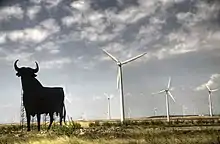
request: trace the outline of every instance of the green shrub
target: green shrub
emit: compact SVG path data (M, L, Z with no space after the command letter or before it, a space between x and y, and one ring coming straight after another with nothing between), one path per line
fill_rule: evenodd
M215 124L215 122L212 118L211 120L210 118L209 123L211 125Z
M133 122L134 124L133 125L148 126L150 125L150 122L148 121L140 121L138 122Z
M82 128L81 124L76 122L72 121L70 125L70 127L74 129L78 129Z
M193 120L191 120L191 124L194 125L197 123Z
M173 123L175 125L181 124L179 123L181 122L177 119L178 120L174 120Z
M123 124L119 121L115 121L117 122L113 123L113 126L118 127L122 126Z
M90 122L89 125L89 127L94 127L94 123L92 122Z
M89 127L96 127L100 126L100 122L98 121L93 122L89 123Z
M113 126L113 123L108 122L104 122L103 121L102 126L106 127L110 127Z
M190 124L189 120L184 120L184 124L183 122L184 125L189 125Z
M154 125L156 125L160 126L164 125L164 122L160 120L156 120L154 123Z

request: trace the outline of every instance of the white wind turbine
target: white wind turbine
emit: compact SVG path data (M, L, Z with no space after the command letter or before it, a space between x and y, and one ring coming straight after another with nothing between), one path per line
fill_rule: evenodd
M188 108L184 105L182 105L182 115L185 116L186 115L186 111Z
M124 61L125 62L122 62L117 59L112 55L105 50L103 50L105 54L107 54L111 59L117 63L118 67L117 82L117 86L118 90L120 85L120 98L121 114L121 122L124 122L125 117L124 102L124 97L123 86L123 82L122 67L123 65L135 60L145 55L146 53L146 52L142 54L138 55L137 56Z
M155 106L154 111L154 116L157 116L157 108Z
M68 122L71 122L70 119L71 121L70 116L68 111L68 107L67 109L69 103L71 106L72 102L72 99L70 98L71 96L71 92L68 92L66 87L67 86L63 85L64 93L65 95L64 100L66 112L66 114Z
M103 94L107 97L108 103L108 113L107 111L108 115L108 118L110 121L111 117L111 99L114 97L111 95L109 95L106 93Z
M159 94L165 92L166 96L166 104L167 116L167 120L169 123L170 119L169 112L170 114L169 109L169 101L168 96L170 96L175 103L175 100L170 91L171 81L171 77L169 77L169 79L167 89L162 90L156 93L152 93L152 95Z
M209 110L210 116L213 116L213 112L211 111L213 111L212 104L211 96L212 92L218 91L218 89L211 90L209 86L207 84L206 86L208 90L209 96Z
M66 94L65 99L69 104L72 104L72 100L70 99L69 98ZM69 122L69 112L67 110L67 105L65 105L66 110L66 114Z
M131 118L131 111L132 113L130 106L128 109L128 118Z

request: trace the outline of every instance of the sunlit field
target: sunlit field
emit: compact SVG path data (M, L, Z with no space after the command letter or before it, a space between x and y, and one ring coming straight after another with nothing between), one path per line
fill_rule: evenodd
M26 125L22 131L20 125L16 124L0 125L0 136L1 138L0 143L4 144L8 143L13 144L13 143L30 144L46 144L50 143L57 144L88 144L93 143L104 144L139 143L162 144L168 143L169 144L177 144L181 143L190 144L196 143L203 144L220 144L220 117L216 116L211 118L209 117L200 117L172 117L171 121L168 123L165 118L148 118L128 120L122 125L119 121L115 120L109 121L104 120L96 121L83 121L67 122L67 124L62 127L60 127L57 122L53 125L51 130L47 132L46 129L45 124L42 124L42 128L41 133L37 131L36 123L32 124L32 132L26 132Z

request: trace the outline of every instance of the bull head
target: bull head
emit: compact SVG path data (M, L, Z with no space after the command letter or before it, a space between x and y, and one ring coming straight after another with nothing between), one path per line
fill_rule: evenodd
M37 62L35 62L36 64L36 68L34 69L27 67L23 67L19 68L17 65L17 62L20 60L16 60L14 63L14 69L18 72L16 74L18 77L23 76L31 76L35 77L38 76L34 73L37 73L39 71L39 67Z

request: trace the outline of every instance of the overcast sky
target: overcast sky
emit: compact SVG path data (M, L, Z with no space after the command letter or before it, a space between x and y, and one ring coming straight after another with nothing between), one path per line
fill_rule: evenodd
M220 4L218 0L214 0L209 3L205 0L108 0L81 0L77 1L65 0L34 0L26 1L12 0L8 2L1 2L0 13L0 64L1 68L0 72L1 76L0 85L1 96L0 105L0 122L6 122L19 121L20 110L21 86L20 78L17 77L14 69L13 64L16 59L20 59L18 66L26 66L35 67L35 60L39 63L40 70L38 74L37 79L45 86L60 86L65 87L65 93L70 101L65 101L67 109L67 114L75 119L80 118L83 113L87 119L107 118L107 99L104 93L112 95L112 118L120 118L120 112L119 93L116 86L117 65L107 56L103 53L101 49L106 50L122 61L147 51L148 54L137 60L123 66L123 72L125 96L125 105L126 117L128 113L130 107L132 117L149 116L154 115L154 108L157 108L157 115L166 115L164 94L152 96L151 93L156 92L166 87L170 75L172 78L172 93L176 100L175 104L170 98L170 114L182 114L182 105L186 106L186 114L208 114L208 94L204 84L208 84L212 89L220 87ZM220 114L220 91L213 93L213 99L214 114Z

